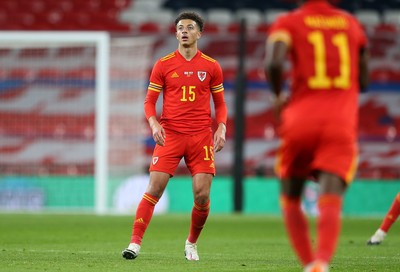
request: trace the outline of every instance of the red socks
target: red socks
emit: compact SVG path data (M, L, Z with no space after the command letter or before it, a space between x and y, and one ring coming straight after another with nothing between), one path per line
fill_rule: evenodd
M307 220L301 208L301 203L300 198L292 198L282 195L281 198L281 205L285 224L288 235L293 248L299 259L304 266L316 260L329 263L335 251L340 232L341 224L340 216L342 203L342 197L337 195L330 194L320 195L318 202L319 212L319 216L317 220L317 246L314 255L312 248L311 239L309 235L309 228Z
M310 263L314 260L313 255L310 236L309 235L309 229L307 220L301 208L301 203L300 198L290 198L286 196L282 195L281 198L281 204L283 215L283 217L290 241L295 252L303 265L304 266Z
M195 202L192 210L190 230L188 238L187 238L190 243L196 243L199 236L204 226L208 216L210 209L210 201L204 205L200 205L196 203Z
M141 245L142 239L153 214L154 208L157 203L159 199L146 193L145 193L137 208L135 219L133 226L132 234L131 239L131 243L135 243ZM200 205L194 202L194 206L192 210L191 223L188 241L192 243L196 243L199 236L203 228L208 216L210 208L210 201L204 205Z
M380 229L387 233L389 230L392 224L395 222L398 217L400 213L400 193L398 193L395 198L390 208L381 224Z
M338 195L330 194L325 194L320 196L318 200L319 216L317 222L317 232L318 240L315 259L328 263L329 263L333 256L336 248L337 242L339 238L341 226L341 221L342 197Z
M156 205L159 199L146 193L143 196L143 197L138 206L136 213L135 220L133 224L133 227L131 239L131 243L135 243L139 245L141 244L143 236L152 217L155 205Z

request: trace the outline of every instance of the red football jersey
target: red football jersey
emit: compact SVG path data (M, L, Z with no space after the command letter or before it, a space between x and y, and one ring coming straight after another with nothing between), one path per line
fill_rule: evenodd
M359 71L358 66L360 49L366 46L367 40L361 25L352 15L336 8L324 1L314 0L309 0L301 7L278 18L271 28L268 39L272 41L280 40L288 44L292 68L291 73L291 91L290 102L282 114L283 127L296 123L312 122L317 123L337 123L347 127L355 133L358 115Z
M211 94L213 95L214 101L218 98L217 104L225 106L225 101L220 99L223 95L224 90L222 69L216 60L204 54L200 50L190 61L186 60L177 50L158 60L154 66L150 78L150 83L148 89L148 94L145 103L150 99L158 98L159 93L163 91L163 106L160 123L164 128L178 132L188 134L211 129ZM148 118L155 113L153 111L147 110L145 105L146 116ZM217 115L217 122L226 122L226 120L219 120Z

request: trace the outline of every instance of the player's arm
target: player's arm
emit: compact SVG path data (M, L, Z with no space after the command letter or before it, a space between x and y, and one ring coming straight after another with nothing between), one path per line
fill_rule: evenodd
M278 31L273 33L268 37L266 45L266 49L267 55L265 65L265 74L270 83L272 92L275 94L274 101L273 100L275 112L279 118L279 116L281 111L286 102L286 98L282 95L282 91L284 80L284 66L289 46L291 42L290 37L288 33L284 31Z
M266 70L265 68L266 75L270 82L272 91L277 97L280 96L282 89L284 78L283 79L284 65L285 61L287 52L287 46L285 42L279 41L271 42L273 41L267 41L267 50L268 54L266 62Z
M166 135L164 130L163 128L158 121L156 115L156 104L160 93L160 89L162 89L162 87L156 84L152 83L150 83L146 96L144 104L144 109L146 118L152 131L152 135L155 142L160 145L163 146L165 145L165 139Z
M215 152L219 152L223 148L226 141L226 131L227 113L227 109L224 97L224 94L222 84L221 85L222 89L220 91L212 92L212 94L215 110L216 120L218 124L218 128L214 134L214 148Z
M368 69L368 65L369 55L368 50L364 47L360 49L359 54L359 79L360 91L362 92L366 92L368 84L369 84Z

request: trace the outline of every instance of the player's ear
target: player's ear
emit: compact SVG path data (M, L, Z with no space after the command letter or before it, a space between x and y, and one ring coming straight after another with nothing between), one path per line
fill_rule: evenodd
M198 31L197 35L197 39L200 39L202 34L202 32Z

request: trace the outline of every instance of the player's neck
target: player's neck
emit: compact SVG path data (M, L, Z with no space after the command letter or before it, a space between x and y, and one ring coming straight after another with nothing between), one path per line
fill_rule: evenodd
M190 60L196 55L198 50L197 51L197 46L186 47L180 46L178 48L179 53L187 60L189 61Z

